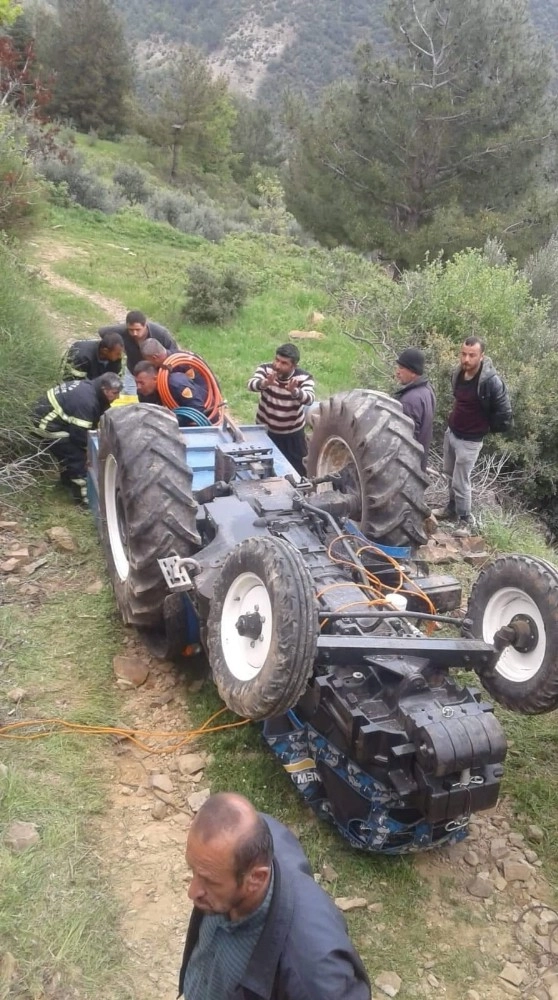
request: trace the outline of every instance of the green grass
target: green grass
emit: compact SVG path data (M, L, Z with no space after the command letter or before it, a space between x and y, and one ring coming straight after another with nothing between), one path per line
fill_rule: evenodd
M62 983L65 996L102 997L124 1000L130 996L125 977L125 963L118 931L118 912L98 851L96 822L105 807L107 777L103 747L97 738L57 736L34 741L19 742L0 739L0 761L9 768L5 778L0 777L0 935L2 950L13 954L18 967L10 998L60 996L55 983ZM47 569L36 574L44 590L38 607L33 610L15 603L2 607L0 630L4 638L3 667L0 677L0 717L4 723L21 718L45 718L60 716L73 721L109 723L117 717L111 682L113 652L122 632L108 587L98 596L83 594L84 570L102 572L92 523L53 492L39 507L36 496L29 498L25 538L40 540L44 526L65 523L79 541L79 553L70 555L49 553ZM41 839L38 845L25 853L13 854L1 843L3 830L12 819L37 823ZM8 717L7 691L18 685L27 690L27 698Z

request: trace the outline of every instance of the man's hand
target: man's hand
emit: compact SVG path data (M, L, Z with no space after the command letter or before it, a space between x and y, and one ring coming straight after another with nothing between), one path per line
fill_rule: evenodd
M262 389L270 385L276 384L277 380L277 375L275 371L273 371L262 381Z
M298 382L295 378L291 378L288 382L285 383L285 387L290 393L293 397L297 397L299 395L300 391Z

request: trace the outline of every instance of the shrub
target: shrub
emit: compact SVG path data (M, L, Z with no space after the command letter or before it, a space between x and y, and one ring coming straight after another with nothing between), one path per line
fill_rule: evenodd
M183 317L194 323L210 323L221 324L227 322L245 302L248 294L248 285L243 277L231 269L221 272L203 265L192 265L188 271L188 282L187 299L182 311Z
M17 235L35 219L41 200L40 187L27 154L27 144L22 124L10 111L0 111L0 230Z
M124 205L124 199L114 186L110 185L95 175L93 171L83 165L82 158L78 155L72 154L65 158L58 156L42 156L37 159L37 169L50 183L56 186L64 186L61 191L74 203L91 210L98 210L106 214L114 214Z
M113 175L113 181L121 190L124 196L130 204L144 204L147 200L150 194L150 188L148 175L135 164L121 163L116 168Z

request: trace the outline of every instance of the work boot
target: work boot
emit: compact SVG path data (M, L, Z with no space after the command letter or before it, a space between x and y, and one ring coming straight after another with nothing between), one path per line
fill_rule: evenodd
M457 518L456 507L449 502L444 508L436 508L432 510L432 514L440 521L455 521Z
M458 516L457 526L453 532L453 536L458 538L463 537L467 537L471 535L471 530L473 526L473 520L471 515Z

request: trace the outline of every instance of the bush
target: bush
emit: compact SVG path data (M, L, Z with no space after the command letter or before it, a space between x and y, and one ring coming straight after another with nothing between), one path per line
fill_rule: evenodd
M22 124L9 110L0 111L0 230L16 235L36 219L41 200L40 187L27 154L27 142Z
M49 331L44 311L34 300L32 282L27 271L14 255L7 244L0 242L0 368L2 372L2 392L0 396L0 464L4 464L29 451L31 424L29 412L36 399L59 380L60 351Z
M135 164L121 163L116 168L113 175L113 181L121 190L124 196L131 205L144 204L147 200L150 194L150 188L148 175Z
M188 195L167 190L157 190L152 193L145 205L146 216L156 221L165 221L182 232L203 237L212 242L220 242L228 232L241 231L248 227L241 222L226 218L218 207L204 195Z
M187 299L182 311L183 318L195 323L210 323L221 324L227 322L245 302L248 294L248 286L245 279L230 268L221 273L204 265L192 265L188 271L188 282Z
M72 202L90 210L98 210L106 214L115 214L124 204L124 199L114 186L109 185L93 173L93 171L83 165L83 161L80 156L73 153L65 158L56 155L39 157L36 162L38 171L52 184L61 188L61 193Z

